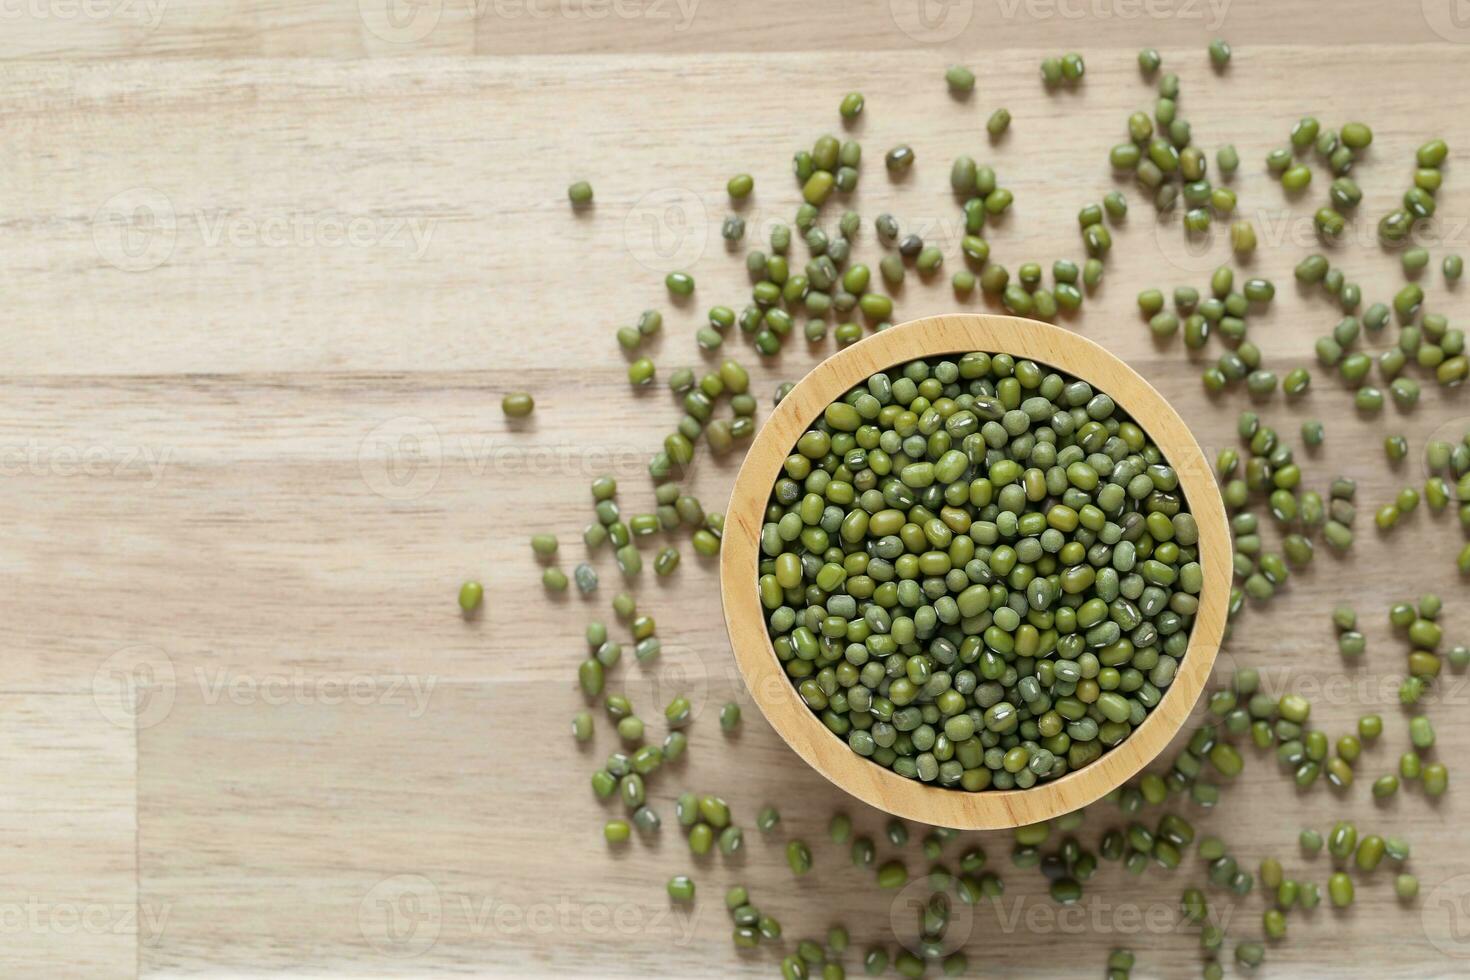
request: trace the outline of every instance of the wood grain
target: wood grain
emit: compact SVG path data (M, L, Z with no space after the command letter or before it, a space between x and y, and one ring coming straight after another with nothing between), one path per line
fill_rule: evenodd
M646 716L683 689L700 705L689 759L654 782L662 839L609 857L586 776L617 743L606 724L586 751L566 737L584 628L622 583L604 552L597 598L546 601L526 538L535 529L560 533L564 568L579 562L591 477L616 472L625 512L652 509L643 464L679 415L662 387L630 393L611 332L657 305L667 326L648 348L661 370L707 363L691 337L709 304L741 302L749 282L716 236L731 172L755 174L750 227L795 210L790 154L831 129L842 92L864 91L865 178L852 204L868 218L886 209L958 257L946 171L956 152L988 159L1017 196L1013 215L987 231L1000 263L1081 256L1075 211L1116 185L1104 160L1128 113L1152 102L1132 50L1155 42L1182 79L1185 111L1204 145L1234 142L1245 162L1234 184L1264 243L1249 269L1280 286L1250 327L1277 373L1304 362L1341 313L1290 279L1319 193L1289 202L1259 163L1303 113L1373 123L1374 147L1356 167L1367 229L1334 252L1369 300L1387 300L1403 278L1370 229L1409 181L1413 148L1430 134L1470 147L1470 125L1451 96L1470 87L1470 62L1433 3L1234 3L1223 28L1237 52L1223 78L1207 67L1203 24L1099 17L997 20L983 3L955 39L921 44L894 28L883 4L705 4L683 34L639 21L442 17L426 37L405 43L373 36L354 2L171 2L156 27L46 13L0 22L0 256L7 305L0 331L0 506L7 517L0 613L14 638L6 652L0 967L11 976L354 975L772 975L771 953L734 955L718 896L738 880L798 938L845 920L860 947L912 918L823 836L836 809L881 840L881 815L838 792L779 741L742 687L719 614L717 567L686 552L679 575L631 585L665 640L660 662L614 675ZM1419 509L1390 537L1372 532L1365 513L1423 475L1415 461L1430 435L1470 430L1464 392L1429 390L1416 411L1359 418L1332 376L1319 369L1306 397L1261 408L1283 434L1322 417L1329 441L1306 458L1309 484L1346 472L1359 480L1358 544L1347 558L1320 551L1270 605L1240 617L1215 669L1261 668L1268 690L1312 693L1314 722L1335 737L1370 710L1387 720L1350 793L1296 792L1260 754L1215 811L1186 810L1202 832L1222 834L1248 868L1273 853L1301 878L1325 882L1328 861L1297 854L1296 830L1341 815L1412 840L1424 891L1416 907L1398 906L1387 867L1362 880L1353 909L1291 916L1291 940L1270 950L1269 976L1424 978L1461 974L1470 948L1450 930L1470 896L1462 785L1431 805L1414 787L1375 805L1365 789L1409 743L1394 693L1405 647L1383 620L1387 604L1430 588L1444 594L1450 641L1468 635L1455 520ZM1082 923L1057 917L1038 874L1009 869L1007 834L971 833L951 848L982 842L1007 882L1005 902L975 910L967 948L997 976L1097 976L1107 946L1136 948L1141 976L1196 975L1197 941L1177 923L1178 892L1201 868L1131 877L1108 865L1089 885ZM1228 252L1218 237L1199 255L1124 182L1131 205L1102 286L1068 328L1095 339L1146 377L1186 418L1207 455L1231 444L1242 397L1207 399L1197 379L1205 361L1151 337L1133 306L1138 289L1202 283ZM782 805L781 833L750 836L743 859L692 862L668 817L684 788L725 793L745 826L766 801ZM1470 741L1465 674L1446 674L1429 709L1451 770ZM762 402L832 350L795 344L766 364L732 337ZM1470 194L1450 161L1432 252L1469 251ZM902 318L987 308L913 277L895 297ZM1345 599L1359 608L1370 650L1356 666L1338 657L1326 610ZM1035 80L1038 60L1071 46L1088 55L1084 85L1048 95ZM738 462L701 456L685 482L710 508L725 506ZM139 913L80 931L65 918L11 919L14 909L82 904ZM666 905L662 882L687 871L700 883L692 930ZM1213 894L1238 938L1256 934L1263 901ZM508 427L497 406L508 389L532 390L540 407L529 426ZM955 59L977 67L977 96L956 103L938 80ZM817 871L793 882L780 851L792 836L812 841ZM489 585L485 614L464 622L452 598L469 575ZM889 182L877 156L902 140L919 154L907 181ZM669 305L660 278L677 265L698 276L696 302ZM1466 294L1433 276L1429 304L1463 322ZM572 217L563 190L581 175L596 184L597 206ZM1389 429L1408 436L1415 456L1388 467L1378 446ZM729 699L746 707L744 730L727 741L713 715ZM988 145L982 121L1001 104L1016 118L1005 140ZM1083 839L1127 819L1101 804ZM866 228L857 255L878 256Z
M0 776L0 835L3 839L4 880L0 890L0 928L5 936L4 969L12 976L43 976L63 972L78 976L121 977L135 975L138 944L158 938L168 927L170 909L139 902L136 887L137 780L135 733L121 689L104 685L88 696L9 694L0 697L0 732L7 754Z
M125 57L172 58L380 58L431 56L618 55L633 53L692 54L715 52L942 50L953 55L984 51L988 56L1045 41L1052 49L1134 50L1143 45L1199 49L1220 34L1242 47L1312 39L1339 45L1452 41L1457 27L1450 4L1388 4L1362 0L1333 3L1329 37L1322 6L1310 0L1266 5L1227 0L951 0L822 0L797 7L774 0L462 0L305 0L292 4L261 0L222 4L199 0L14 0L0 16L10 28L0 42L0 56L8 58L97 60Z
M746 685L768 721L805 761L847 793L888 813L930 825L969 830L997 830L1039 823L1082 809L1124 784L1159 755L1184 725L1210 675L1225 628L1230 586L1230 533L1211 467L1178 414L1143 378L1096 343L1060 327L1016 317L972 314L930 317L904 323L874 335L824 360L784 397L747 452L731 496L721 556L721 596L732 645ZM1199 525L1199 551L1206 578L1186 655L1167 694L1133 735L1084 768L1026 790L965 793L916 782L854 755L842 739L836 739L796 693L770 641L755 572L771 489L798 439L826 407L876 373L914 359L970 351L1003 352L1061 370L1107 394L1154 439L1179 476L1180 489Z

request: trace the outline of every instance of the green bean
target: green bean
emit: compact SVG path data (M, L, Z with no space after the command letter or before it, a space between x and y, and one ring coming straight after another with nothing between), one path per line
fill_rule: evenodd
M1446 791L1448 783L1448 773L1447 768L1443 763L1434 762L1424 765L1422 774L1423 786L1426 795L1432 798L1440 796Z
M640 386L646 386L653 381L656 371L654 363L651 359L644 357L630 363L627 372L630 383Z
M1416 749L1422 750L1435 746L1435 730L1426 716L1417 716L1408 720L1408 736Z
M1434 139L1420 146L1416 154L1416 161L1420 167L1438 168L1448 156L1448 148L1446 142L1441 139Z
M708 854L715 844L715 832L713 827L707 823L697 822L690 828L687 838L687 844L692 854L699 855Z
M811 869L812 861L812 853L805 843L799 840L792 840L787 845L786 852L787 862L793 874L800 876L805 874Z
M590 712L582 711L574 715L572 725L573 735L578 742L587 742L593 735L593 720Z
M881 865L876 874L876 879L880 888L889 889L899 888L908 882L908 875L906 867L901 861L893 860Z
M1348 177L1338 177L1329 185L1329 196L1334 206L1340 209L1352 209L1360 203L1362 198L1362 192L1357 183Z
M1274 392L1277 384L1277 379L1275 373L1265 370L1258 370L1250 373L1246 378L1248 392L1255 397L1266 397Z
M731 177L727 183L727 192L730 198L737 200L744 199L752 193L754 186L754 181L750 174L741 173Z
M1363 386L1355 393L1354 402L1355 406L1361 411L1372 413L1379 411L1383 407L1384 399L1382 391L1372 386Z
M1236 221L1231 224L1230 238L1232 250L1239 255L1248 255L1255 251L1257 243L1257 237L1253 225L1247 221Z
M975 83L975 74L969 69L960 65L953 65L948 68L945 74L945 80L951 92L957 95L966 96L973 90Z
M1406 275L1413 276L1423 271L1429 263L1430 255L1427 249L1416 246L1404 251L1401 256L1401 264Z
M1414 219L1406 210L1398 209L1389 212L1381 219L1378 225L1378 234L1381 240L1390 243L1394 243L1404 240L1412 229Z
M594 592L598 585L598 578L594 569L588 563L580 563L575 568L573 577L580 592L584 595Z
M1364 149L1371 144L1373 137L1372 131L1367 125L1356 122L1350 122L1341 126L1340 137L1342 144L1354 150Z
M1142 152L1136 144L1130 143L1114 145L1109 154L1109 160L1112 167L1119 170L1132 170L1139 167L1142 156Z
M1289 372L1283 380L1282 387L1286 394L1290 396L1298 396L1304 393L1309 386L1311 378L1310 373L1304 368L1298 367Z
M612 774L605 770L599 770L593 773L591 782L595 794L600 799L609 799L617 790L617 779Z
M1423 289L1413 283L1402 288L1395 296L1393 302L1393 307L1401 322L1407 323L1417 314L1424 299Z
M1302 164L1298 164L1289 167L1282 172L1280 177L1283 187L1290 192L1298 192L1305 189L1311 182L1312 173L1310 167Z
M458 603L463 612L468 615L476 610L481 604L484 592L483 586L479 582L470 580L463 583L458 594Z
M534 410L534 400L530 394L523 392L513 392L504 396L502 400L502 411L507 418L520 419L528 417Z
M666 735L661 747L661 755L660 762L672 762L681 757L687 748L687 737L682 731L673 731Z
M619 736L626 742L634 744L641 742L644 732L644 723L635 715L629 715L619 719L616 726Z
M1097 257L1091 257L1084 263L1082 276L1084 285L1090 290L1096 288L1103 278L1104 265Z
M911 980L918 980L923 977L926 969L924 960L906 950L901 950L894 959L895 970L902 976Z
M939 269L943 261L943 252L936 246L926 246L919 254L915 263L917 269L923 275L931 275Z
M1320 123L1316 118L1308 116L1301 119L1293 125L1290 135L1290 141L1295 148L1302 149L1313 145L1320 131Z
M1238 942L1235 947L1234 955L1238 964L1248 970L1253 970L1263 962L1265 954L1264 946L1256 942Z
M1239 155L1233 144L1226 144L1218 149L1216 153L1216 164L1222 174L1228 176L1234 174L1239 165Z
M739 727L741 719L741 710L738 704L728 701L721 709L719 718L721 727L725 732L732 732Z
M1403 210L1407 212L1411 219L1426 218L1432 217L1437 207L1436 200L1431 193L1419 187L1410 187L1403 195Z
M1320 233L1330 239L1335 239L1341 235L1346 226L1346 220L1338 211L1330 207L1323 207L1314 214L1314 225Z
M723 828L718 838L717 845L722 855L729 857L738 853L743 848L743 832L739 827L734 825Z

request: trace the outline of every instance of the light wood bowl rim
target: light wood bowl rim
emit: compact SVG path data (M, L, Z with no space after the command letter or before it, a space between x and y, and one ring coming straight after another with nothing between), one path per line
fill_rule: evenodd
M1187 719L1210 675L1224 633L1231 579L1229 530L1210 464L1182 418L1146 380L1100 345L1072 331L1030 319L987 314L948 314L913 320L870 336L822 361L788 393L759 430L739 471L726 517L721 554L721 591L724 614L736 661L751 695L780 737L809 765L849 794L892 815L932 825L971 830L1004 829L1040 822L1085 807L1123 784L1162 752ZM972 351L1004 352L1064 371L1107 394L1157 442L1179 475L1181 488L1199 527L1199 552L1205 580L1188 649L1164 698L1132 735L1088 766L1027 790L968 792L912 781L857 755L802 702L780 664L769 638L757 588L758 539L771 486L800 434L832 401L872 374L912 359Z

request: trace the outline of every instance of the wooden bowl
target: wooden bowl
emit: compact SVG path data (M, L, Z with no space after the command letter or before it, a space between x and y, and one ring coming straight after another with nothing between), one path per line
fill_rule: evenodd
M819 363L777 406L756 437L739 472L726 518L721 556L721 590L726 621L737 663L755 700L778 734L812 767L848 793L886 812L922 823L959 829L1002 829L1035 823L1085 807L1125 782L1161 752L1187 719L1211 672L1224 631L1231 578L1231 547L1225 512L1210 466L1180 415L1142 377L1095 342L1056 326L1015 317L956 313L912 321L871 336ZM757 592L759 536L772 486L798 438L829 404L872 374L914 359L970 351L1003 352L1036 361L1086 381L1107 394L1150 435L1179 474L1180 485L1199 528L1199 558L1205 578L1187 652L1164 698L1128 738L1085 767L1025 790L968 792L912 781L852 752L801 700L774 652Z

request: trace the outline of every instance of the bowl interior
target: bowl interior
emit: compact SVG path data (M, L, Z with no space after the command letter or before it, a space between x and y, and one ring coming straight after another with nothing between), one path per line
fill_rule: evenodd
M980 314L955 314L912 321L871 336L823 361L791 390L761 428L740 469L727 513L721 561L721 589L727 625L738 664L754 699L772 725L803 759L851 795L902 818L959 829L1007 828L1046 820L1089 804L1125 782L1162 751L1188 715L1206 683L1224 631L1230 579L1230 539L1223 506L1211 468L1181 417L1140 375L1092 341L1053 325L1018 318ZM1012 354L1077 377L1107 395L1154 439L1180 478L1180 490L1199 527L1199 559L1205 578L1189 644L1175 677L1159 703L1127 738L1084 767L1026 790L966 792L911 780L856 754L804 704L771 645L757 588L758 540L771 488L798 437L826 406L872 374L912 360L973 351Z

